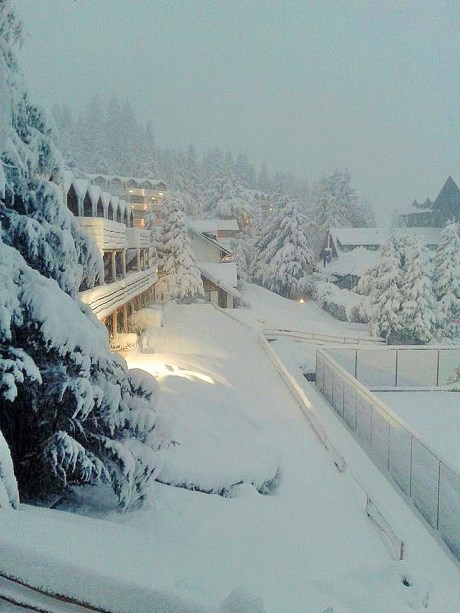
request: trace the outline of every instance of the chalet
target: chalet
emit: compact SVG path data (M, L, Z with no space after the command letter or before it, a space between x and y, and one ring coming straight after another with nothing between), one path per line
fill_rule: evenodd
M358 247L362 247L370 251L378 251L381 245L389 239L393 234L398 237L402 237L411 234L417 234L422 236L428 248L435 250L439 241L441 229L432 227L376 228L358 227L360 228L331 228L328 233L324 247L332 248L332 258L339 258L345 253L352 251Z
M392 235L399 237L415 234L422 236L428 248L434 252L440 239L441 228L429 227L405 227L403 228L330 228L323 249L330 249L332 257L330 263L318 266L323 277L341 287L350 289L356 286L361 275L367 268L375 266L378 262L378 251L382 244L388 240Z
M432 204L428 198L424 207L418 206L416 200L410 210L400 212L400 219L407 227L443 227L450 218L460 222L460 191L454 180L449 176L436 199Z
M207 234L200 232L196 229L196 224L192 223L190 227L190 233L192 248L197 259L198 266L200 270L205 292L205 296L206 300L217 306L224 308L233 308L235 299L239 299L241 296L237 288L237 271L236 264L233 260L233 254L228 248L218 241Z

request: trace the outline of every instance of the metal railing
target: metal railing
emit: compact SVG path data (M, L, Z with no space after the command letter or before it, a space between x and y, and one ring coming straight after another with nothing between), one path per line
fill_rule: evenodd
M379 399L351 375L324 350L317 349L316 386L351 432L355 438L381 471L390 476L392 480L411 501L430 526L436 530L457 559L460 560L460 476L441 458L401 419Z
M288 329L274 328L268 328L262 331L265 337L280 336L290 337L302 340L310 340L334 344L367 345L380 345L386 343L382 338L363 337L351 337L313 332L300 331Z
M425 387L424 388L445 386L451 381L460 365L460 347L456 346L439 347L427 346L415 347L403 346L393 347L360 347L355 349L336 347L329 349L328 354L332 358L359 381L369 388Z

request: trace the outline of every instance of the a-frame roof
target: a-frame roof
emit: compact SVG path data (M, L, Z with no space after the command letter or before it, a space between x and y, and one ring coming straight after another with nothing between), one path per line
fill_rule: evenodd
M432 208L436 211L440 211L449 210L453 207L460 209L460 191L457 185L450 175L449 176L440 192L435 201Z

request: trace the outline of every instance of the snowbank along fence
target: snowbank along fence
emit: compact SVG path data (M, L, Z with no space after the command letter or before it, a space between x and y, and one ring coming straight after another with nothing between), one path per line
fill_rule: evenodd
M313 430L321 442L331 455L336 468L341 472L345 471L347 467L345 459L329 438L326 431L315 416L314 407L302 388L280 359L276 354L263 334L259 334L258 338L261 345L271 360L301 408L304 415L309 422ZM368 516L380 530L384 541L394 558L398 560L403 559L404 553L404 543L397 535L376 504L370 497L365 487L354 475L350 473L356 484L360 487L366 498L366 512Z
M445 382L454 360L460 361L458 348L452 350L452 354L446 355L447 349L375 349L372 356L368 355L372 350L353 350L347 356L344 349L329 351L317 349L316 376L317 387L369 456L382 472L390 476L392 480L412 502L427 522L440 536L455 556L460 562L460 476L422 440L411 428L368 389L363 385L380 385L400 380L406 384L408 379L413 387L419 381L419 387L424 387L429 383L440 385ZM407 379L410 364L415 369ZM353 374L361 372L361 380L357 380ZM338 363L337 356L348 366ZM363 367L364 363L370 368L366 371ZM361 357L361 351L367 354Z

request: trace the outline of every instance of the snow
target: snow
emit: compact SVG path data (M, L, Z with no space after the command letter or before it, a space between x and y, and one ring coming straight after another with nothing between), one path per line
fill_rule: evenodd
M128 354L128 364L157 373L162 391L156 423L169 430L177 443L164 450L160 479L178 481L180 476L198 485L218 487L237 481L224 497L153 483L147 507L122 515L112 510L115 504L109 491L105 499L95 488L80 490L66 508L94 514L97 518L21 505L19 512L0 513L0 570L20 577L43 588L60 591L115 612L187 611L258 611L292 613L333 609L335 613L368 613L425 611L424 601L436 613L457 613L460 596L458 569L337 420L335 414L298 371L297 377L332 442L347 460L347 471L338 472L328 452L311 428L259 342L256 331L269 320L273 327L289 326L325 332L362 335L362 327L335 321L313 304L300 305L250 285L243 293L253 306L229 314L206 305L168 306L164 327L150 331L143 352ZM378 504L407 547L404 561L392 559L375 526L366 516L364 486ZM276 472L279 477L265 496L252 486ZM296 370L286 351L286 365ZM234 314L248 323L235 321Z
M454 470L460 475L460 392L438 391L375 391L374 394L383 401L386 405L403 419L412 429L416 431L434 452L445 459Z
M376 251L371 251L363 247L357 247L349 252L340 252L339 258L333 258L330 264L323 267L322 262L318 263L319 271L322 277L326 276L328 278L334 275L345 276L343 275L352 274L360 277L366 269L377 266L379 261L379 253Z
M229 293L237 297L240 297L240 292L235 289L237 285L237 268L236 263L232 262L217 263L213 262L206 262L198 261L198 266L202 274L211 281L220 286Z
M414 227L396 228L381 228L377 227L371 228L361 228L330 228L330 234L335 243L339 242L343 246L361 246L380 245L386 242L393 234L398 238L414 234L421 235L427 245L437 245L440 239L441 228Z
M220 231L234 231L238 232L239 228L238 223L236 219L196 219L190 218L188 221L190 227L197 232L202 233L208 233L215 234Z

